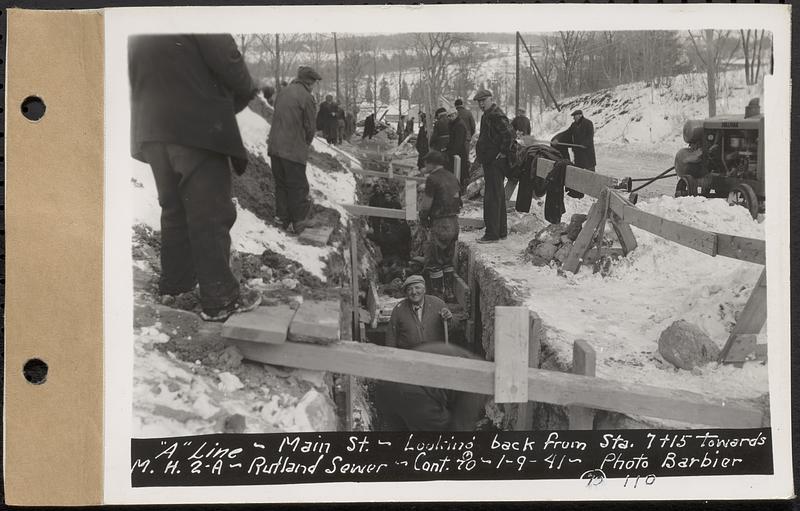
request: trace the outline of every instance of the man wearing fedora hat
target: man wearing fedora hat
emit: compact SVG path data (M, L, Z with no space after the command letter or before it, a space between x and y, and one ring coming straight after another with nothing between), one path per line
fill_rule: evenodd
M578 167L589 170L594 171L596 166L596 159L593 139L594 133L593 123L588 119L583 116L582 110L578 109L571 113L573 120L572 124L564 131L554 137L557 141L567 143L574 144L581 147L572 147L574 158L574 164Z
M403 284L403 288L406 298L399 303L392 312L386 336L386 346L407 349L412 349L424 343L443 342L444 338L444 321L452 320L452 314L443 301L437 297L426 294L425 278L420 275L410 275Z

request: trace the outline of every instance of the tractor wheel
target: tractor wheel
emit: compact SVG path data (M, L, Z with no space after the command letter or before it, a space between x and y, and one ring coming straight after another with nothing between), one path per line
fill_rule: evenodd
M750 185L742 183L735 186L730 192L728 196L728 201L729 205L739 205L745 207L750 213L753 218L757 218L759 211L759 202L756 193Z
M685 175L680 177L676 187L674 197L697 196L697 181L693 176Z

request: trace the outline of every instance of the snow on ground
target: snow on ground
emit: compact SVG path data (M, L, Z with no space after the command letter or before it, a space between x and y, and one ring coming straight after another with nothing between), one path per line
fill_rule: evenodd
M263 221L237 203L237 219L231 231L233 249L243 252L261 254L267 247L302 265L306 270L325 281L325 260L336 247L316 247L300 243L296 237L289 236L276 227ZM338 203L355 203L355 178L351 172L329 172L308 164L307 173L312 195L316 203L338 210L342 217L342 221L346 223L347 213ZM134 222L147 225L156 231L160 230L160 212L155 185L149 166L134 160L132 176L134 208ZM270 127L267 121L250 109L244 109L237 117L245 147L269 162L266 142ZM359 164L354 158L316 138L314 143L342 161L349 161L351 166Z
M476 250L477 259L492 267L525 297L525 304L542 318L547 332L546 343L554 352L560 366L571 366L573 341L586 338L597 352L597 376L621 381L689 390L719 397L754 398L768 391L767 366L757 362L747 362L742 369L713 363L693 372L676 370L659 356L657 343L660 333L674 321L683 319L698 325L722 348L763 267L723 257L710 257L633 227L639 248L614 265L609 277L593 274L591 267L583 267L578 274L560 274L556 267L535 267L521 258L534 232L547 225L543 218L543 206L533 203L532 214L509 213L510 234L506 241L490 245L474 244L483 231L462 232L460 238ZM641 209L700 229L764 239L763 226L753 220L744 208L728 206L723 199L661 197L638 203ZM567 213L561 220L569 221L571 214L587 212L593 200L589 197L579 200L565 197ZM480 209L473 206L467 216L480 215Z
M685 121L692 119L703 119L708 117L707 91L705 76L699 73L691 73L672 77L669 84L656 88L639 81L559 100L563 107L561 112L551 109L533 117L533 135L548 140L558 132L568 127L572 120L569 114L575 109L582 109L585 117L593 121L595 129L595 143L632 145L636 147L652 149L672 154L686 145L682 138L682 129ZM763 98L763 85L747 86L744 82L744 74L740 69L721 74L722 85L717 101L717 115L728 114L744 114L745 107L752 98Z
M167 329L159 321L152 325L136 329L134 367L133 428L134 436L140 438L207 434L223 432L255 433L319 431L336 429L336 419L330 397L330 388L321 372L297 370L285 370L266 365L242 363L233 356L230 370L205 368L199 360L193 364L179 360L172 352L159 350L156 345L170 341Z

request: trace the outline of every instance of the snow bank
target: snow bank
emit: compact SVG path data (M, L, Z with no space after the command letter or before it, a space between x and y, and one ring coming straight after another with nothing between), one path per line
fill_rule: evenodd
M767 366L757 362L747 362L742 370L731 366L711 364L694 373L675 369L659 356L657 342L660 333L675 320L682 319L698 324L721 348L760 274L762 266L722 257L712 257L633 228L639 247L615 265L608 277L593 273L591 268L583 267L578 274L560 274L556 268L533 266L521 258L533 232L547 224L541 219L542 207L534 203L530 215L509 214L510 235L506 241L490 245L473 244L483 231L463 232L461 238L475 250L478 261L495 269L507 283L524 297L524 304L538 314L546 325L547 343L561 368L571 366L573 341L586 338L597 352L597 376L626 382L647 384L733 398L754 398L768 391ZM753 220L743 208L729 206L721 199L661 197L638 205L643 210L702 229L764 239L763 226ZM565 196L567 214L562 218L567 221L572 213L586 213L593 201L588 198L577 200Z

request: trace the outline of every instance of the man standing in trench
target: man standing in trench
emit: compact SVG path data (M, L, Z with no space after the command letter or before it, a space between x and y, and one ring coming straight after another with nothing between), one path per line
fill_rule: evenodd
M232 201L231 168L239 175L245 171L248 159L234 114L245 108L256 92L243 58L230 34L201 34L132 36L129 42L129 75L131 87L131 151L133 158L150 164L155 180L161 212L161 274L158 289L164 304L180 295L193 292L198 283L202 309L201 316L206 321L223 321L233 314L256 308L262 299L256 290L242 289L230 269L230 230L236 219L236 209Z
M314 139L316 122L316 107L314 98L311 92L314 86L322 77L310 67L300 66L297 77L290 84L279 91L275 100L273 120L268 139L268 148L276 190L276 219L285 231L292 225L295 232L299 234L304 228L311 210L311 201L309 197L309 185L306 174L306 166L310 145Z
M442 343L444 339L444 321L449 321L453 317L451 312L442 300L434 296L426 294L425 279L419 275L412 275L405 280L403 287L406 298L397 304L392 312L386 336L386 346L407 349L412 349L424 343Z
M507 237L507 216L504 185L505 176L509 173L509 166L508 159L512 150L512 144L515 139L515 133L505 113L493 102L491 92L484 89L477 92L473 98L478 104L483 113L481 119L479 136L476 148L476 158L483 165L485 186L484 191L484 213L485 233L478 243L492 243Z
M430 230L426 254L426 265L428 269L432 290L435 295L448 301L453 300L453 291L454 269L452 265L459 232L458 216L462 206L460 183L453 173L443 168L447 163L447 156L437 151L430 151L425 157L425 169L428 174L425 184L425 191L420 205L419 216L422 225ZM458 124L463 124L461 120L456 118Z

